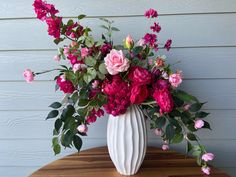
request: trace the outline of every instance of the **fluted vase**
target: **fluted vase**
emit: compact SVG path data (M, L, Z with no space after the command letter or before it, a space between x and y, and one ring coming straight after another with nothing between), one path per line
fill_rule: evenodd
M144 159L146 153L147 141L147 132L144 114L138 106L134 105L129 107L125 114L117 116L110 115L109 117L107 129L107 142L108 146L109 154L117 170L120 174L130 176L128 175L133 175L137 173Z

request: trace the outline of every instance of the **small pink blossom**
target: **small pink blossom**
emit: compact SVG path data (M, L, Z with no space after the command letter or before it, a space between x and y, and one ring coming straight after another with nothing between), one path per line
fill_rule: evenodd
M163 133L162 129L156 128L154 131L154 132L157 136L161 136Z
M167 144L163 144L162 146L162 150L165 151L169 150L169 145Z
M209 167L202 167L201 169L204 174L209 175L210 175L211 168Z
M190 104L185 104L183 107L184 111L188 111L190 107Z
M159 33L161 31L161 27L158 23L154 22L154 25L149 28L154 32Z
M177 88L182 82L182 74L180 73L174 73L176 74L171 74L169 77L169 81L173 87Z
M64 47L64 50L63 51L64 55L68 55L70 52L70 48L68 47Z
M87 133L88 129L87 125L83 124L82 124L78 126L77 129L80 133Z
M163 73L162 71L162 77L165 79L169 79L169 77L168 73L164 71Z
M60 59L61 59L59 55L55 55L54 58L55 61L60 61Z
M104 59L106 67L109 73L109 74L114 75L119 74L117 73L127 71L130 65L130 63L128 59L126 58L125 57L122 51L120 49L119 51L114 49L112 49L108 55L107 53L107 55Z
M85 64L77 63L73 65L73 72L76 73L77 71L81 71L85 69L87 66Z
M27 83L32 83L33 79L34 81L34 76L33 72L29 69L26 69L23 73L23 75Z
M125 40L125 47L129 49L131 49L134 44L133 38L129 35L128 35Z
M81 57L83 58L87 56L88 56L89 52L88 48L81 48Z
M196 120L194 125L195 129L201 129L204 125L204 121L200 119Z
M98 88L99 84L100 84L99 80L94 80L92 84L92 88L94 89Z
M206 161L204 162L212 161L214 158L214 154L212 153L206 153L202 155L202 160Z
M144 39L140 39L137 43L138 46L145 46L145 40Z
M71 46L72 47L74 47L78 45L78 43L74 41L72 41Z
M169 51L171 47L172 41L171 39L168 39L165 44L164 48L168 49L166 50Z
M144 15L148 18L154 18L158 16L158 15L157 11L151 8L147 11L146 11Z

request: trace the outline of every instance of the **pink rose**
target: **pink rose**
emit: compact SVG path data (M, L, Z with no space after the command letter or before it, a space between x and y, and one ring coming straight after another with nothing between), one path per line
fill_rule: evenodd
M98 88L99 84L100 84L99 80L94 80L92 84L92 88L94 89Z
M147 10L144 15L145 16L148 18L154 18L158 16L158 15L157 11L151 8L152 9Z
M71 52L70 51L69 47L64 47L63 53L66 55L67 55Z
M64 75L57 78L57 85L59 86L60 90L64 92L65 93L73 93L75 90L75 88L72 82L68 80L65 80L65 76Z
M148 97L149 93L146 85L136 85L132 87L131 91L130 102L133 104L140 104Z
M202 155L202 160L206 161L204 162L212 161L214 158L214 154L212 153L206 153Z
M161 90L157 89L154 92L153 97L156 101L160 108L160 114L167 113L171 112L173 110L174 104L173 99L170 92L168 91L170 90L165 89Z
M169 81L173 87L177 88L182 82L182 77L181 73L177 73L175 74L171 74L169 77Z
M131 49L133 47L134 43L134 42L131 36L129 35L128 35L125 40L125 47L129 49Z
M33 73L30 69L26 69L23 73L23 75L27 83L32 83L33 80L34 82L34 74Z
M60 59L61 59L59 55L55 55L54 58L55 61L60 61Z
M154 131L154 132L157 136L161 136L163 133L162 129L156 128Z
M204 174L209 175L210 175L210 171L211 171L210 167L202 167L201 169Z
M81 57L83 58L87 56L88 56L89 52L90 51L86 48L81 48Z
M78 126L77 129L80 133L87 133L88 129L87 125L83 124L82 124Z
M169 145L165 144L162 145L162 150L165 151L169 150Z
M109 73L109 74L114 75L119 74L117 73L127 71L130 65L130 63L128 59L126 58L125 57L122 51L120 49L120 51L113 49L112 49L108 55L104 58L106 67Z
M204 125L204 121L200 119L196 120L194 125L195 129L201 129Z
M147 70L141 67L137 66L133 67L132 67L130 72L129 73L128 78L136 84L134 85L143 85L150 84L152 78L151 73Z

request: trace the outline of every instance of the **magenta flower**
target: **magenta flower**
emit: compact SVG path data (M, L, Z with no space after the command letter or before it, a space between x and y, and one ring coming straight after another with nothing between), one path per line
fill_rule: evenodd
M161 31L161 27L158 23L154 22L154 25L149 28L154 32L159 33Z
M144 16L146 16L148 18L154 18L158 16L158 15L157 11L153 9L149 9L149 10L145 12Z
M169 51L171 47L172 41L171 39L168 39L165 44L164 48L168 49L166 50Z
M56 17L54 18L50 17L46 19L46 22L48 26L48 34L52 36L57 39L61 38L60 37L60 28L62 20L62 17Z
M154 47L157 41L157 37L156 34L152 34L149 33L145 34L144 39L143 37L145 44L148 44L152 47Z

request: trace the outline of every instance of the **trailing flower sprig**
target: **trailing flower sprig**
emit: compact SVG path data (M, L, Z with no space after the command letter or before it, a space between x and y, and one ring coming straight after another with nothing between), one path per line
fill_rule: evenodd
M202 167L202 171L206 174L210 174L210 168L206 163L214 159L214 155L206 151L205 147L201 145L199 138L195 133L200 129L204 128L211 129L209 123L203 119L210 114L200 110L205 103L201 103L197 98L178 88L183 80L182 72L178 70L174 72L170 69L172 65L166 63L166 56L156 54L161 46L169 52L172 42L169 38L163 46L158 40L158 35L162 29L159 23L157 22L158 14L153 8L145 12L145 17L149 18L152 24L149 29L150 31L141 38L136 43L130 34L123 40L123 46L114 44L112 38L112 33L120 30L113 26L113 21L106 19L100 19L105 23L101 27L106 30L99 40L94 39L90 32L91 28L82 26L81 21L86 15L79 15L76 22L71 19L66 22L62 21L62 17L56 15L60 12L53 5L40 0L35 0L33 5L37 18L45 22L48 26L48 34L52 36L56 44L64 43L64 46L59 48L58 53L53 59L57 62L63 60L68 61L68 65L60 65L60 68L38 72L33 72L29 69L24 71L24 76L27 82L31 83L37 75L57 70L58 72L55 78L56 86L56 90L60 89L65 95L63 102L54 102L50 106L53 110L48 114L47 119L55 119L52 144L55 154L60 153L62 145L65 148L74 146L79 151L82 145L82 141L81 136L86 136L88 131L88 126L104 115L104 110L109 114L116 116L125 113L130 105L139 105L151 122L151 127L157 135L163 139L162 150L169 150L169 144L180 143L185 140L187 145L186 151L191 152L197 159L198 164Z

